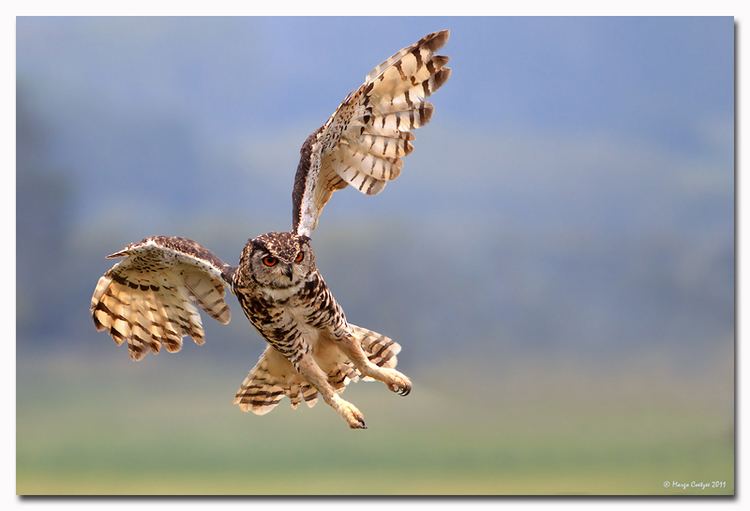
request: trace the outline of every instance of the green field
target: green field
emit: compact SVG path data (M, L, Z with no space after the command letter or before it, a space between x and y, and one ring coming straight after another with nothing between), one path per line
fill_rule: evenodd
M377 383L357 383L344 394L364 411L370 429L352 432L325 405L291 411L285 402L270 414L262 417L241 413L230 401L242 374L235 365L218 368L164 356L147 363L80 360L72 356L48 358L18 365L17 442L17 493L27 495L56 494L375 494L732 494L734 490L734 440L731 371L718 381L668 374L639 366L598 374L558 365L540 370L533 379L521 370L507 370L502 377L477 370L484 377L462 378L438 367L414 375L415 389L408 398L399 398ZM664 481L684 483L726 481L726 488L664 488Z

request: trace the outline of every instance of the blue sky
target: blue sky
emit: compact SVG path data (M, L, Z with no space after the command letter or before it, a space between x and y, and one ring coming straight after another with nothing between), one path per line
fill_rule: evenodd
M340 232L397 225L416 246L442 252L441 239L451 245L444 256L449 263L462 253L487 254L489 267L477 292L487 307L476 322L495 332L517 320L519 331L531 328L530 319L558 304L546 332L570 329L569 339L613 339L627 328L644 328L653 337L693 331L707 343L733 328L734 178L734 23L733 18L17 18L17 78L20 107L30 115L43 143L32 152L46 170L68 182L71 193L65 209L81 259L77 280L84 282L108 263L99 256L151 233L178 234L225 245L228 255L238 251L245 239L264 231L289 229L291 185L301 143L377 63L430 31L449 27L453 33L443 52L451 57L452 79L432 98L436 108L432 123L416 133L415 151L407 158L401 178L371 200L349 189L336 194L321 221L317 239L338 239ZM451 274L461 286L472 276L459 266ZM565 321L576 314L591 318L589 323ZM496 306L502 301L505 318L498 325ZM414 265L422 265L420 251L413 249ZM593 334L589 324L601 325L603 334ZM83 301L91 286L80 284ZM372 260L372 272L387 270ZM18 195L19 205L35 198Z
M437 98L436 129L446 128L456 137L497 139L498 143L522 136L549 139L607 140L620 147L630 146L716 161L730 153L733 120L733 20L731 18L18 18L17 75L28 104L59 137L53 137L55 157L86 186L99 188L107 184L100 180L104 165L121 174L129 167L192 167L194 173L249 173L245 167L251 159L261 157L265 177L277 171L284 187L292 178L298 148L307 134L323 122L345 95L359 84L373 65L431 30L447 27L453 31L446 51L455 73ZM163 142L187 146L126 163L123 153L138 145L147 145L150 129L167 134ZM246 153L256 141L262 147L279 147L276 160L267 161L255 151L255 156ZM207 160L205 169L197 168L196 160ZM140 153L154 153L158 148L144 148ZM435 134L425 129L421 138Z
M57 90L58 99L98 100L184 109L199 120L229 129L275 127L330 111L375 63L427 32L446 27L453 30L448 52L455 72L451 88L443 91L442 117L460 122L470 121L485 129L499 128L563 130L593 130L653 138L665 143L690 144L693 125L715 118L730 118L733 111L733 19L715 18L137 18L18 18L18 73L22 77L38 78Z

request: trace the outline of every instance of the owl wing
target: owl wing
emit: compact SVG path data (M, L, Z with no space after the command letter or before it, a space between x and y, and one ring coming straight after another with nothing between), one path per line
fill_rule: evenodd
M163 343L169 352L180 351L183 336L190 336L198 344L204 344L204 332L197 306L224 325L230 322L230 311L224 300L225 286L230 285L234 269L197 242L179 237L154 236L130 245L107 258L125 257L101 276L92 297L90 309L97 331L107 330L118 346L127 340L131 359L140 360L151 350L158 353Z
M448 40L449 30L444 30L427 35L412 45L401 50L372 70L367 76L364 83L347 97L323 126L310 135L302 146L293 192L293 229L297 234L309 236L316 227L322 210L334 192L350 185L366 195L374 195L382 191L388 182L399 177L403 163L402 158L412 152L414 136L411 131L426 124L431 118L434 106L425 100L449 78L451 70L446 66L448 57L433 54Z

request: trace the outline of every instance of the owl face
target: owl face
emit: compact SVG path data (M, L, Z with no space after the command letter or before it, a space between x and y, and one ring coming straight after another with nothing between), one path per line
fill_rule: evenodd
M309 237L287 232L280 233L274 232L261 235L249 241L244 249L240 262L240 271L250 272L250 277L256 282L262 286L278 289L293 287L304 281L311 272L315 271L315 260Z

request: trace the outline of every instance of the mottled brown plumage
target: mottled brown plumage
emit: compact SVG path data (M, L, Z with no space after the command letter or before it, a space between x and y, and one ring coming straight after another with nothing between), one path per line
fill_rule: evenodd
M411 381L395 368L401 346L388 337L350 323L317 268L309 237L333 192L351 185L364 194L375 195L400 174L404 157L413 150L411 131L429 122L434 107L424 100L449 78L448 58L433 53L448 40L447 30L428 35L384 61L369 73L363 85L350 94L322 127L312 133L303 145L293 188L293 223L291 232L268 232L246 242L237 267L230 266L197 242L180 237L152 236L107 257L123 258L100 278L91 300L91 313L96 329L108 332L118 345L127 342L131 359L140 360L149 352L158 353L163 345L170 352L180 351L183 337L190 336L198 344L205 342L199 308L225 325L231 318L224 296L226 287L235 294L246 317L269 344L236 393L234 402L243 410L265 415L286 396L294 409L303 401L312 407L320 396L354 428L366 428L362 413L339 395L350 381L376 379L403 396L411 391Z
M389 181L396 179L400 175L404 157L412 151L414 136L411 131L428 123L433 113L433 105L425 100L448 80L451 71L446 65L449 58L433 53L447 42L450 33L446 30L427 35L412 45L401 50L372 70L359 88L349 94L324 125L310 135L303 145L293 191L293 232L309 236L315 228L324 207L334 192L350 185L369 196L380 193Z

